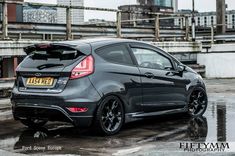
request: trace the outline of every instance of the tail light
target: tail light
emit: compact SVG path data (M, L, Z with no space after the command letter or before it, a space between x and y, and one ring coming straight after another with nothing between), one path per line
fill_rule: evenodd
M81 112L87 112L88 110L88 108L72 107L70 107L66 109L70 110L69 111L74 113Z
M91 74L94 72L94 58L90 55L88 56L81 61L72 71L71 74L70 79L75 79L90 75Z

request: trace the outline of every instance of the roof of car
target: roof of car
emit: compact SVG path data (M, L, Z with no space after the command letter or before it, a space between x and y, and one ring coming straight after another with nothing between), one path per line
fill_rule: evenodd
M108 43L113 42L113 43L126 42L130 41L133 42L138 42L135 40L126 39L114 38L110 38L99 37L95 38L81 39L77 40L65 41L59 43L61 43L75 45L77 45L83 43L92 44L102 42L104 45L104 43Z

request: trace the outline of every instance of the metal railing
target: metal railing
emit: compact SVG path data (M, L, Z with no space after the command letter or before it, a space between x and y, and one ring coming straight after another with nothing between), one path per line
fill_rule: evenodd
M179 27L161 27L161 20L180 18L184 18L186 22L189 15L185 15L169 13L144 12L134 11L123 11L115 9L100 8L77 6L70 6L54 4L25 3L23 2L24 6L42 6L56 8L62 8L66 9L66 24L56 24L36 23L8 22L8 13L7 4L22 4L22 2L18 2L7 0L0 1L2 5L3 10L2 19L2 27L1 31L2 35L2 39L30 39L53 40L68 40L92 36L109 36L121 38L132 38L139 39L148 38L152 39L156 41L165 40L178 40L176 39L185 40L189 40L189 36L190 28L188 22L183 25ZM111 12L116 13L116 20L113 25L93 25L82 24L76 25L72 25L71 9L80 9L85 10L100 11ZM143 19L122 20L122 13L137 14L143 14L150 15L154 18ZM124 26L126 22L131 22L135 23L139 21L147 21L145 20L152 21L153 25L148 26L138 25L134 24L132 27L128 26Z
M235 33L234 35L230 34L223 34L215 35L215 27L218 26L227 26L225 27L231 26L235 26L235 24L227 23L229 24L214 24L210 26L211 32L211 44L214 44L215 43L215 39L217 40L221 40L225 41L228 39L232 40L231 39L235 41Z
M227 24L218 24L208 25L204 27L197 27L196 30L196 37L197 41L201 41L203 45L203 47L210 48L211 46L212 45L218 42L235 42L235 23L229 23ZM226 26L226 30L224 34L218 34L217 31L217 27L220 26Z

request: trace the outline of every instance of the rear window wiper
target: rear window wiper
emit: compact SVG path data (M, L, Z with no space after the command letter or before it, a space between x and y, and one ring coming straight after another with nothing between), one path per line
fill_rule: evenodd
M65 66L62 64L43 64L45 65L41 65L37 67L39 70L46 69L44 68L49 68L61 66Z

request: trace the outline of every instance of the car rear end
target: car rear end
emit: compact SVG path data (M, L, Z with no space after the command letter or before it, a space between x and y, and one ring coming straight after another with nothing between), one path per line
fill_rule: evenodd
M18 67L16 71L17 77L12 93L12 99L11 97L14 118L17 120L23 120L31 118L52 121L63 121L70 122L79 127L86 127L91 125L93 117L97 104L100 99L100 96L90 81L89 77L94 71L94 59L91 53L91 47L89 44L80 42L76 43L72 42L66 42L64 43L38 44L24 48L27 55L23 62Z

